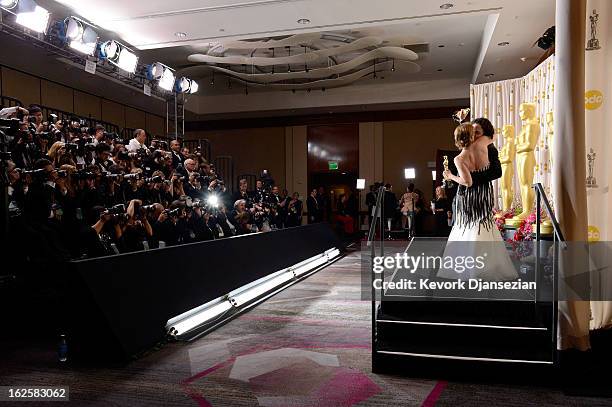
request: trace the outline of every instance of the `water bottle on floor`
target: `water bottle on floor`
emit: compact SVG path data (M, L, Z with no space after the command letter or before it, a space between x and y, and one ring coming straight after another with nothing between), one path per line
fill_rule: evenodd
M66 362L67 360L68 348L66 337L67 336L63 334L61 335L60 336L60 340L58 348L58 360L61 362Z

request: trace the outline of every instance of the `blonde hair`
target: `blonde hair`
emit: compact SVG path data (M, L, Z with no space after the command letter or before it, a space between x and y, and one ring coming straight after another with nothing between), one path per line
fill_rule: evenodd
M472 123L465 123L456 127L454 134L455 144L457 148L461 149L469 146L473 142L474 136L474 131Z
M55 160L57 155L57 151L61 148L65 146L65 143L64 143L60 141L56 141L56 142L52 144L47 153L48 156L53 160Z

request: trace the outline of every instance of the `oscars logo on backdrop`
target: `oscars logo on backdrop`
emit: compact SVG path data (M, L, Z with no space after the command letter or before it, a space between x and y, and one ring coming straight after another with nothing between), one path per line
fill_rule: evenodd
M586 50L589 51L601 49L599 41L596 37L597 35L597 24L599 19L599 15L594 8L591 16L589 16L590 24L591 38L587 41L587 45Z
M587 188L596 188L598 187L596 181L596 179L593 174L594 172L594 164L596 156L596 154L592 148L590 148L590 154L587 154L588 166L588 176L586 180Z
M602 106L604 97L602 92L598 90L589 90L585 92L585 108L588 110L595 110Z
M588 242L596 242L600 240L600 232L598 228L597 227L593 225L589 225L588 228Z

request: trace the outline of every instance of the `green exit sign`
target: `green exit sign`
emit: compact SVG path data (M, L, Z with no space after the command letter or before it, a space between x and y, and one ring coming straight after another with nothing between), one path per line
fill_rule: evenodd
M329 170L338 170L338 162L330 161L329 160L328 165Z

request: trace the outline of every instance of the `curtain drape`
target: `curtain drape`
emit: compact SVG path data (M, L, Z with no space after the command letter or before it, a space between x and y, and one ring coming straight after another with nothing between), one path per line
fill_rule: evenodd
M555 109L553 155L552 190L556 214L566 239L572 245L587 244L587 229L586 174L584 93L585 85L585 30L586 0L556 0L556 49L555 88L554 99ZM588 273L588 256L578 256L568 251L560 250L559 274L560 286L559 317L558 349L575 348L583 351L589 348L589 330L590 302L572 298L571 285L563 283Z
M612 326L612 301L599 301L610 299L612 288L610 249L609 242L612 238L612 198L610 188L612 167L608 161L612 154L612 105L608 99L612 92L612 77L610 69L612 62L612 28L612 3L608 0L588 0L586 10L585 99L586 152L590 158L591 163L587 162L587 176L588 234L591 250L591 275L592 297L595 301L591 301L591 329L606 328Z
M555 63L554 56L551 56L522 78L499 81L471 86L470 96L471 102L471 118L485 117L491 121L496 131L495 143L499 150L505 141L501 135L504 125L514 125L516 136L521 132L522 124L519 114L519 105L524 102L535 103L537 107L537 114L540 124L540 137L535 150L536 158L536 164L534 182L541 182L550 198L551 191L551 146L552 138L547 137L549 129L546 117L547 113L552 112L554 107L554 85ZM520 203L520 198L518 181L515 177L514 196L514 206ZM497 208L501 207L499 188L497 182L494 185Z

